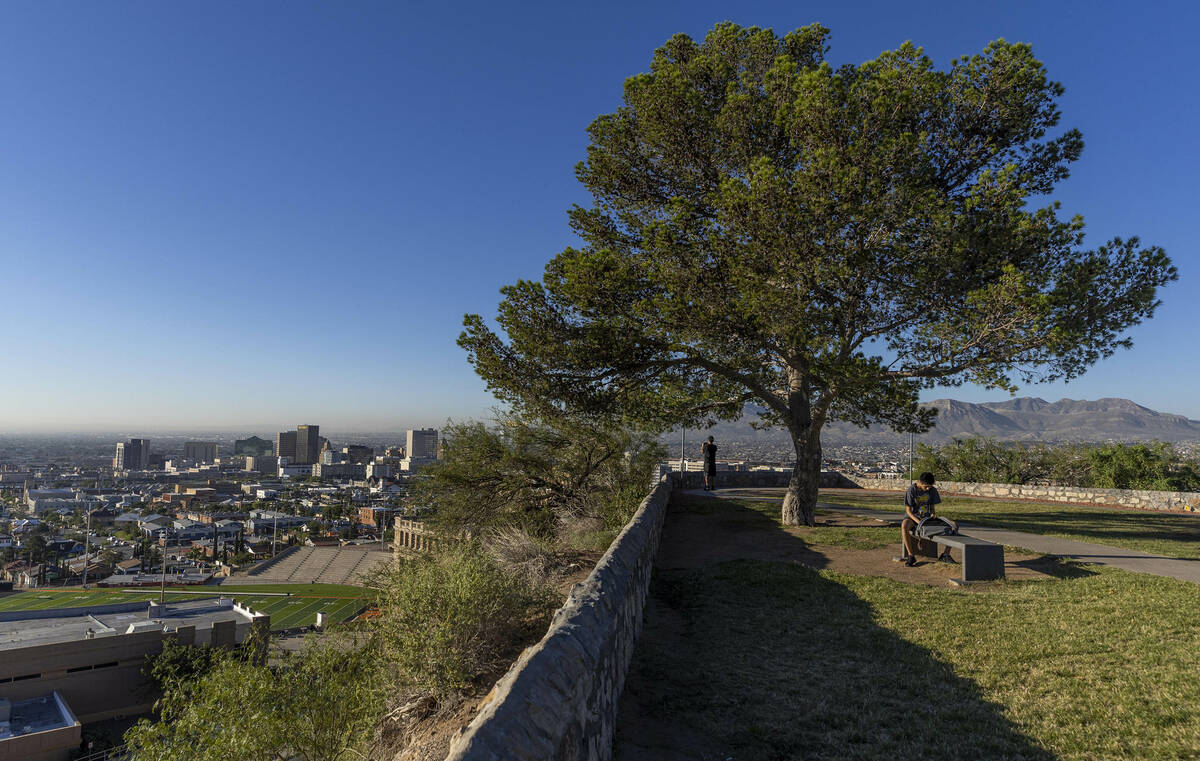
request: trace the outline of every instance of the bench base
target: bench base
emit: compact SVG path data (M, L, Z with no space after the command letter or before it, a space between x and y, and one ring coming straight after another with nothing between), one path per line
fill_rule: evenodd
M984 584L991 583L997 579L966 580L959 578L951 578L948 580L950 585L960 587L964 587L979 584Z
M958 581L965 582L991 581L1005 577L1003 546L973 537L961 535L935 537L934 541L950 549L958 550L961 554L961 577Z

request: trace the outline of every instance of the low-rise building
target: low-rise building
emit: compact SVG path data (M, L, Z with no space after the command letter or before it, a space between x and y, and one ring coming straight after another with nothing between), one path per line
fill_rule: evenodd
M245 640L253 627L267 633L270 618L234 604L231 600L208 599L161 606L143 601L49 611L31 611L27 618L14 618L11 614L0 622L0 697L14 702L58 692L83 723L142 713L149 710L157 696L143 672L146 657L161 652L164 640L170 638L187 645L209 644L230 647Z
M82 741L82 725L61 695L55 691L48 694L15 701L0 697L0 761L67 761L79 747Z

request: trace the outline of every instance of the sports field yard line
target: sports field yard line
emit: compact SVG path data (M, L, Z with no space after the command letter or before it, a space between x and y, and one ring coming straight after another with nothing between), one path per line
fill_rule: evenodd
M365 608L367 604L367 600L350 600L328 607L324 610L330 623L342 623L360 608Z
M367 604L366 600L351 600L345 602L331 610L327 612L331 621L341 622L347 619L346 611L350 610L354 610L359 607L365 608Z
M289 610L277 625L273 623L272 628L278 628L282 629L291 628L302 625L301 622L311 614L315 619L316 606L320 606L320 601L316 600L301 606L294 610Z
M313 603L305 603L298 601L293 601L280 605L270 612L272 619L272 629L277 629L288 628L296 621L300 619L298 614L308 607Z

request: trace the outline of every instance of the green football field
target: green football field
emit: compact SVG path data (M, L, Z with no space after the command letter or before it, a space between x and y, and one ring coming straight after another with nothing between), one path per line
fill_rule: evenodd
M242 604L271 616L271 629L276 631L314 624L317 612L325 612L330 623L339 623L351 619L368 606L370 600L361 594L354 596L339 588L327 591L314 586L286 596L265 594L259 591L238 592L228 588L203 589L204 594L182 594L167 592L167 602L203 599L218 596L232 597ZM27 610L73 607L158 599L160 592L150 589L134 592L72 589L56 590L43 588L19 592L0 597L0 611Z

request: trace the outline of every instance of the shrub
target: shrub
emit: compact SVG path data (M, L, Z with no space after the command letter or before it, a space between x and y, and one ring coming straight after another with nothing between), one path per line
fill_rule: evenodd
M396 664L401 680L410 686L442 695L465 688L507 664L516 650L529 636L543 630L556 603L552 595L530 583L523 575L506 570L477 543L463 543L406 560L390 574L382 606L384 630L390 660Z
M300 654L284 654L281 662L272 666L257 665L212 648L204 665L208 672L200 678L186 678L194 663L187 657L183 669L173 669L163 698L155 705L161 718L154 722L142 720L127 732L125 738L138 761L277 761L282 758L310 761L337 761L367 743L385 703L384 675L374 645L334 639L306 647Z

